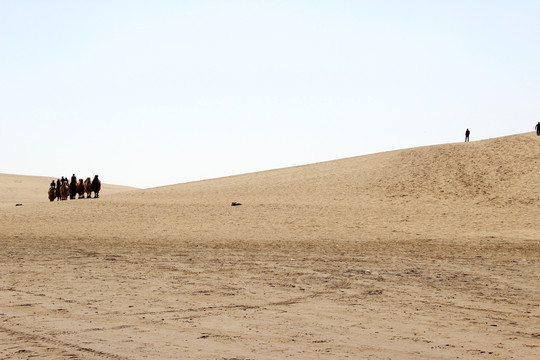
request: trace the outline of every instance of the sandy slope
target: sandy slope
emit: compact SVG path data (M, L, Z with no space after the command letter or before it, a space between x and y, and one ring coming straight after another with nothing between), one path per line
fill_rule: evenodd
M490 140L403 150L310 165L158 188L117 193L86 201L38 202L0 208L0 358L91 359L280 359L427 359L536 359L540 348L540 177L540 138L531 133ZM21 192L29 179L19 177ZM243 205L231 207L233 200Z

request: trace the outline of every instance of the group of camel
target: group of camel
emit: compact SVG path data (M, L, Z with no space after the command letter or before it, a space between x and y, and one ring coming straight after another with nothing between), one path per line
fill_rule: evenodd
M58 179L56 182L53 180L48 191L48 196L50 201L59 200L67 200L68 196L74 200L78 194L78 199L84 199L86 193L86 198L92 198L92 191L94 194L94 198L98 198L101 187L101 182L96 174L92 181L88 176L84 182L82 178L77 181L77 177L73 174L70 183L67 178Z

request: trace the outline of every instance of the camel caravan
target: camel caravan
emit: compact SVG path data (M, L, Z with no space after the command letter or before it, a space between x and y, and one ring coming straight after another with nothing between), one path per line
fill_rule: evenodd
M88 176L84 182L82 178L77 181L75 174L71 178L71 182L66 178L63 177L55 182L54 179L51 183L48 192L48 197L51 202L55 200L67 200L68 195L70 199L75 199L78 194L78 199L92 198L92 191L94 194L93 198L99 198L99 192L101 188L101 182L96 174L92 181Z

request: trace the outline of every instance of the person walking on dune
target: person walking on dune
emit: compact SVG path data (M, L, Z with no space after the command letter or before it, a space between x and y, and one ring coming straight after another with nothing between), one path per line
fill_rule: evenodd
M540 136L540 123L539 121L535 127L537 135Z
M470 131L467 127L465 134L465 142L469 142Z

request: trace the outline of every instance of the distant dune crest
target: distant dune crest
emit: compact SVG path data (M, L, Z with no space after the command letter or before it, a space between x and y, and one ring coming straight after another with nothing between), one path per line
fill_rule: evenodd
M233 197L229 202L248 198L255 202L279 198L288 198L305 203L316 202L347 201L361 195L384 200L390 198L429 198L443 200L475 199L481 202L492 202L500 206L509 202L531 203L540 197L537 175L540 156L540 140L533 132L505 137L468 143L447 144L394 151L295 167L260 172L229 177L130 192L126 199L134 200L139 196L146 198L150 193L155 201L172 201L176 198L192 201L205 199L210 202L213 193L216 199L228 193ZM3 193L1 203L46 202L48 185L51 178L0 174L0 189ZM104 184L105 194L121 193L136 188Z

